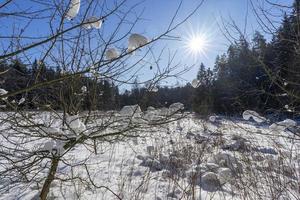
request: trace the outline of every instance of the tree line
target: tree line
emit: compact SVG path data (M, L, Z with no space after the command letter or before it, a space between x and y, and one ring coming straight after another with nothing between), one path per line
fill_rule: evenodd
M299 49L300 23L300 10L299 1L295 1L292 13L284 15L282 22L278 30L273 36L270 42L267 42L262 34L256 31L249 43L243 35L238 41L230 45L226 53L218 56L212 69L207 68L201 63L197 78L201 84L196 90L193 100L193 109L201 113L225 113L229 114L236 113L240 113L247 109L255 110L264 114L272 113L283 114L291 116L299 116L300 96L300 53Z

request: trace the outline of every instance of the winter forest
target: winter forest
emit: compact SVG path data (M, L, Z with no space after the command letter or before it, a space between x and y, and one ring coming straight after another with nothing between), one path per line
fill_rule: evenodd
M65 199L144 200L185 199L291 199L300 200L300 0L230 0L222 2L215 0L176 0L172 1L146 0L0 0L0 199Z

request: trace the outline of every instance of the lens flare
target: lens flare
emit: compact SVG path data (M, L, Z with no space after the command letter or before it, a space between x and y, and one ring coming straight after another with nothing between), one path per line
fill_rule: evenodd
M194 25L194 26L191 25L187 27L186 26L184 36L182 37L183 47L188 58L192 57L195 60L206 58L208 58L207 53L213 50L212 40L213 42L215 35L215 31L216 30L211 27L207 26L203 26L203 28L196 28L198 27Z
M188 41L188 46L191 52L192 51L194 53L199 54L197 53L202 53L206 50L207 46L207 42L205 38L205 37L201 36L203 35L200 35L196 36L192 38Z

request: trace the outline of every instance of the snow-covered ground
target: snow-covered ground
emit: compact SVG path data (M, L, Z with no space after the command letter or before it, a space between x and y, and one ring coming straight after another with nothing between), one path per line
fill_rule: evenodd
M140 137L121 138L111 141L101 140L97 142L97 154L91 144L79 145L64 155L64 162L59 163L57 173L49 194L49 199L145 199L153 200L172 199L300 199L300 138L295 136L295 132L299 133L299 126L289 127L279 128L274 125L270 127L271 123L267 122L260 124L256 122L249 122L242 119L233 121L222 117L214 116L206 120L200 119L191 114L187 114L184 118L150 129L136 129L134 134ZM6 192L0 195L0 199L36 199L42 185L33 182L13 185ZM1 129L9 132L7 123L1 122ZM100 117L94 121L99 124L105 119ZM46 112L39 119L48 120ZM0 186L5 183L0 181ZM6 145L1 141L2 146ZM0 166L4 166L3 161ZM40 163L44 165L48 163Z

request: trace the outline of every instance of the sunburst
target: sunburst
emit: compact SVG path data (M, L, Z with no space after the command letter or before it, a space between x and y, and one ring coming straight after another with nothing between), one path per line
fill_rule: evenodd
M190 27L183 38L184 46L185 52L186 50L187 55L191 56L195 59L197 59L203 57L203 56L207 58L207 52L211 50L212 42L212 34L208 34L210 33L203 30L205 29L194 28L194 30L191 25Z

